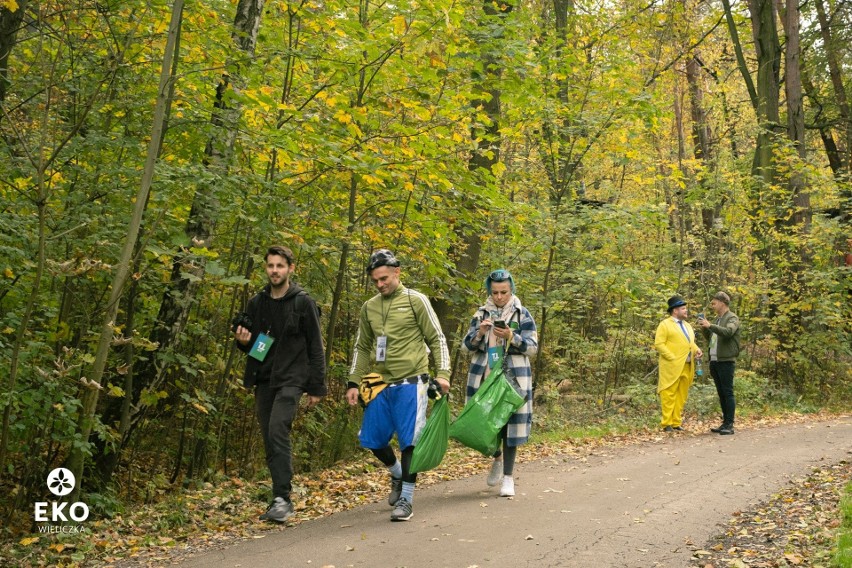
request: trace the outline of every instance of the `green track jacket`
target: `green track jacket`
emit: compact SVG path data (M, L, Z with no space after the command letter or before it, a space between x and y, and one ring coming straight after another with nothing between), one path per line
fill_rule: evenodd
M400 284L391 296L386 298L378 294L366 302L361 308L359 325L349 377L350 383L358 383L363 375L373 372L381 374L387 383L429 372L428 354L431 350L438 378L450 380L450 357L446 339L442 331L437 317L427 297L423 294L407 288ZM387 350L384 362L375 362L378 336L387 336Z

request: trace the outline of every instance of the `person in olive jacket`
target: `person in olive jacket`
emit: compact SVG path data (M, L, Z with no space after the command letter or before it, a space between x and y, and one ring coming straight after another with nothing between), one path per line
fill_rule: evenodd
M705 338L709 341L710 367L710 372L716 387L723 416L722 425L710 430L723 435L734 435L734 425L735 413L734 376L736 360L740 351L740 322L738 316L728 308L731 300L728 294L720 291L716 293L711 301L711 307L717 316L712 323L704 318L699 318L698 323Z

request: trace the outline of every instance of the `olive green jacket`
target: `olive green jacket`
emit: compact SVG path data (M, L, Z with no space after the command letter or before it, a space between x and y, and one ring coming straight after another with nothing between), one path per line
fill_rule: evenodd
M701 327L702 334L708 342L714 333L717 337L716 361L735 361L740 352L740 322L738 316L730 310L723 315L719 317L707 328ZM709 348L707 353L709 361Z
M435 364L437 378L450 379L450 356L446 340L437 317L427 297L421 293L400 285L387 299L378 293L362 306L352 362L349 373L349 386L356 385L366 373L375 372L381 374L386 382L392 382L429 372L428 355L430 351ZM377 339L380 335L386 337L386 355L384 361L376 362Z

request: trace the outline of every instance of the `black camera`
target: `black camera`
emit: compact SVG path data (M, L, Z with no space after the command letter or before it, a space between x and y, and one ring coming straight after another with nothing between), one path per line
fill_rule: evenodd
M247 330L251 330L253 323L251 319L247 313L243 312L239 312L232 321L232 331L236 332L237 328L241 326Z
M494 321L494 326L500 328L506 328L507 326L506 322L503 320L498 319Z
M440 384L434 379L430 379L427 389L427 394L428 398L435 400L441 398L442 394L442 390Z

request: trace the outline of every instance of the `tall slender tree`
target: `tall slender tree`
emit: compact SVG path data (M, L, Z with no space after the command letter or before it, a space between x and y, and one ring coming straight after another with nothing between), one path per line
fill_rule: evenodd
M237 5L231 35L234 49L216 86L210 123L210 134L204 149L204 163L210 175L198 181L184 231L186 241L172 260L171 279L162 297L159 311L149 338L158 348L158 353L165 354L173 350L181 336L204 274L207 257L203 252L211 248L219 207L219 194L227 184L227 177L231 164L243 108L239 96L245 85L244 75L252 63L264 9L265 0L240 0ZM137 363L132 393L128 393L137 408L133 418L135 424L143 415L145 404L139 401L143 389L154 390L166 379L169 364L156 356Z
M99 332L99 338L88 378L85 382L86 389L83 395L77 426L80 440L88 440L95 423L98 398L103 387L101 383L112 344L115 338L115 324L120 302L129 276L133 260L132 255L136 245L145 207L151 187L165 122L172 60L183 9L183 0L174 0L166 45L163 58L157 99L147 157L139 189L135 197L132 215L113 277L107 307L103 316ZM71 448L67 461L67 466L78 482L68 498L69 502L78 501L81 490L87 449L84 444L76 444Z

